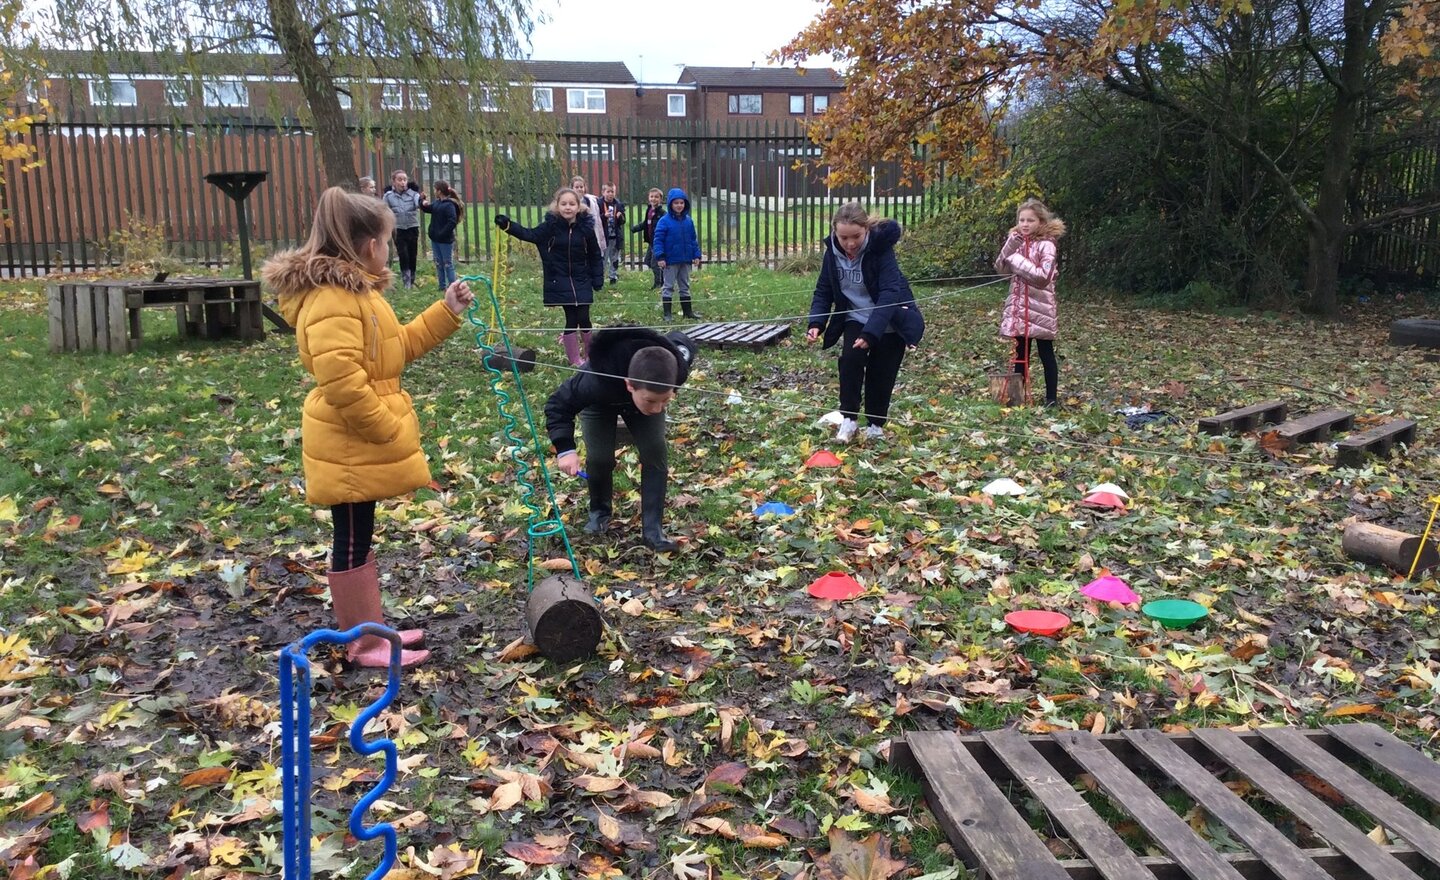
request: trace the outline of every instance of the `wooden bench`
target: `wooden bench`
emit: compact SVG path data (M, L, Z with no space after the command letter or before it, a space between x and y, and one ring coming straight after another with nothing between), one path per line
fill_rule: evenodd
M50 350L54 352L91 351L126 353L137 349L142 337L141 309L170 307L176 311L178 333L183 337L218 338L231 335L247 341L264 339L260 284L256 281L225 279L186 279L171 281L107 281L48 285Z
M1415 439L1417 426L1415 422L1407 419L1396 419L1345 438L1337 444L1337 464L1341 466L1358 466L1367 454L1378 455L1388 455L1396 443L1412 444Z
M1155 880L1159 878L1226 880L1264 876L1300 880L1421 880L1440 863L1440 829L1406 806L1401 798L1418 796L1440 804L1440 766L1374 724L1346 724L1315 730L1272 728L1237 733L1226 729L1200 729L1177 736L1150 729L1097 736L1078 730L1028 737L1007 729L967 737L945 731L910 732L891 745L891 764L921 780L926 800L954 848L979 875L990 880ZM1225 781L1242 777L1269 800L1295 816L1328 846L1297 842L1290 831L1237 795ZM1316 777L1405 844L1378 844L1304 783ZM1221 853L1156 792L1184 797L1246 849ZM1134 820L1130 843L1120 837L1114 815L1100 815L1077 789L1077 779L1083 772L1116 808ZM1387 793L1363 775L1369 764L1391 775L1405 795ZM1045 841L1053 837L1076 854L1072 858L1057 857ZM1030 801L1043 809L1032 825L1018 805Z
M1283 448L1288 449L1300 443L1311 443L1327 441L1334 430L1350 430L1354 424L1354 414L1341 409L1330 409L1291 420L1276 427L1275 432Z
M1287 417L1288 405L1284 401L1268 401L1262 403L1235 409L1199 420L1199 427L1205 434L1216 435L1228 432L1241 433L1256 429L1260 424L1281 422Z
M791 327L787 324L759 323L706 323L683 329L684 334L699 345L710 348L747 348L754 351L777 344L791 334Z

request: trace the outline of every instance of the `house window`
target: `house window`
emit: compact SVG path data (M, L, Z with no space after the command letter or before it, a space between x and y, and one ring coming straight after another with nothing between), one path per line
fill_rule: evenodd
M353 102L351 91L355 87L351 84L341 84L341 88L336 90L336 94L341 110L348 110L352 108Z
M667 115L671 117L682 117L686 116L686 94L667 94Z
M812 99L813 113L818 114L825 113L828 109L829 99L829 95L815 94Z
M385 84L382 90L381 99L381 108L388 110L396 110L401 109L403 105L402 92L400 85L396 84Z
M533 109L537 112L553 112L553 89L548 87L538 87L533 89Z
M757 115L762 113L762 96L758 94L730 94L728 98L728 110L730 114L751 115Z
M202 84L202 91L205 107L244 107L248 105L248 92L244 82L237 80L221 80Z
M567 89L567 110L572 113L606 113L606 93L604 89Z
M571 142L569 146L569 155L572 160L591 159L606 161L613 159L613 150L611 145L606 143L593 143Z
M413 85L409 88L410 105L411 109L429 109L430 103L427 90Z
M789 112L792 114L805 114L806 102L804 94L791 94L789 97Z
M486 112L494 112L499 109L496 101L494 92L489 87L481 87L471 92L470 99L471 109Z
M185 80L177 79L166 79L164 85L166 102L171 106L186 106L189 102L190 93L188 84Z
M135 83L129 80L113 80L90 80L89 85L89 94L92 105L127 106L138 106Z

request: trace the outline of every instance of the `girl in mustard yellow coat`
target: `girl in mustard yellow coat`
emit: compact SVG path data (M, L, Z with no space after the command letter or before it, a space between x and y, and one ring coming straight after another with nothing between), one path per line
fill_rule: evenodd
M429 466L420 445L418 420L409 395L399 385L403 367L442 342L460 326L460 315L474 298L463 281L449 285L442 298L409 323L402 326L383 294L391 282L386 253L394 221L391 212L380 201L332 187L321 194L309 240L301 248L275 255L262 269L263 280L278 294L281 314L295 327L301 363L317 382L304 403L302 423L303 460L308 501L331 507L334 532L329 582L338 627L343 630L364 622L383 622L379 580L371 547L376 501L412 491L430 482ZM349 645L346 656L360 666L388 666L389 644L377 636L365 636ZM404 666L422 662L430 655L426 650L402 651ZM400 633L404 645L417 646L425 636L417 629Z

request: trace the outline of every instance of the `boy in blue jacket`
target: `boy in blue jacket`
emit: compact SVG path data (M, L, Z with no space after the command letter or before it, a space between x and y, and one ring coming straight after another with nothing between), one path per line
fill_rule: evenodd
M690 202L683 188L671 188L667 196L668 210L656 225L652 249L655 263L663 272L662 301L664 321L673 321L672 294L678 285L683 316L692 320L700 318L692 309L689 281L692 267L699 268L702 256L695 227L690 215Z

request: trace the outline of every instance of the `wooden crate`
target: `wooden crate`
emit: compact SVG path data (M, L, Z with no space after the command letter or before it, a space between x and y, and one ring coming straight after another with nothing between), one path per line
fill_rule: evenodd
M891 763L921 779L927 801L954 847L983 880L1232 880L1279 877L1285 880L1419 880L1440 875L1440 829L1361 774L1366 765L1385 772L1410 792L1440 807L1440 766L1374 724L1351 724L1313 730L1274 727L1239 734L1225 729L1202 729L1178 736L1144 729L1097 737L1077 730L1030 738L1008 729L969 737L947 732L912 732L892 745ZM1075 788L1082 773L1143 832L1161 856L1136 853ZM1245 851L1220 853L1156 792L1160 789L1179 790L1213 822L1223 825ZM1302 845L1243 800L1226 782L1243 780L1312 831L1320 846ZM1404 844L1378 843L1310 789L1319 780ZM1058 859L1016 806L1024 798L1043 806L1045 835L1064 839L1083 857Z
M143 329L139 311L148 308L173 308L176 312L178 333L183 337L217 338L230 335L245 340L264 339L263 316L259 282L229 279L184 279L173 281L102 281L89 283L48 285L50 350L54 352L93 351L120 353L133 352L141 340Z
M699 345L710 348L746 348L755 351L777 344L790 335L791 327L787 324L761 323L705 323L682 329L685 335Z

